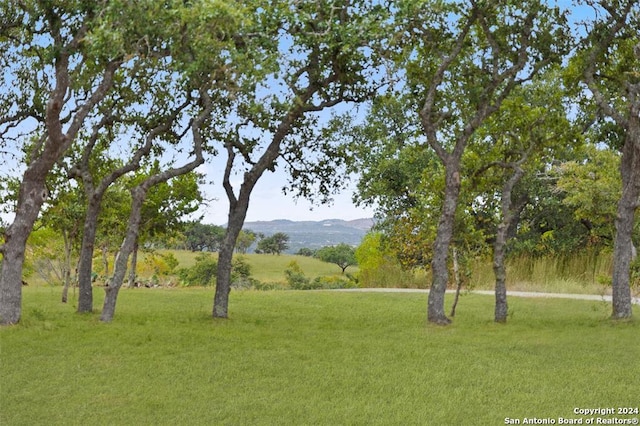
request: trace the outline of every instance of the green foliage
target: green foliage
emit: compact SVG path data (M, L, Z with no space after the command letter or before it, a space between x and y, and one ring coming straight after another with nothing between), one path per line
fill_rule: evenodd
M178 270L179 277L183 286L204 286L215 285L215 280L217 269L217 262L211 254L202 253L197 256L195 263L192 267Z
M286 280L289 287L294 290L307 290L330 289L352 288L356 286L354 280L350 277L342 275L317 276L315 279L311 280L307 277L298 263L295 260L290 262L285 272Z
M231 282L231 286L235 288L249 288L256 284L258 281L251 277L251 266L248 262L246 257L242 256L235 256L232 261Z
M358 286L355 280L350 277L342 275L334 275L330 276L321 276L317 277L312 281L311 285L313 289L335 289L354 288Z
M223 227L215 225L205 224L196 221L185 224L184 234L186 238L186 249L193 251L217 251L222 243L225 233L225 231Z
M357 260L359 268L358 277L358 286L366 288L389 287L400 287L409 288L422 287L426 286L426 280L417 272L406 270L400 263L393 252L385 244L383 238L383 234L376 232L370 232L364 238L361 244L355 251L355 256Z
M303 271L295 260L290 262L285 272L286 279L287 283L291 289L298 290L305 290L314 288L311 282L308 277L306 277Z
M142 241L154 241L173 234L181 223L182 218L196 211L202 203L203 197L200 186L203 177L194 171L186 174L177 176L167 182L163 182L150 188L145 199L142 209L140 236ZM153 168L140 173L141 178L160 171L156 163Z
M299 249L296 255L311 257L315 256L316 252L315 250L306 247L302 247L304 248Z
M336 264L341 268L343 275L346 268L353 265L357 265L354 248L348 244L342 243L336 246L328 246L320 248L315 254L316 257L325 262Z
M242 229L244 230L240 230L238 237L236 241L236 252L246 254L247 250L252 246L255 241L257 237L256 233L250 230L246 230Z
M585 158L581 160L568 161L561 164L555 169L558 179L556 186L563 195L563 203L572 209L576 220L582 223L588 229L591 245L609 245L613 239L615 231L614 223L616 215L616 206L622 192L620 175L618 171L620 166L620 155L608 149L599 149L589 145L585 150Z
M162 253L156 252L145 253L144 259L141 265L142 267L137 271L139 275L153 275L157 276L160 275L165 276L173 274L179 265L179 262L175 255L171 252L166 252Z
M264 237L259 241L257 246L256 253L260 253L273 254L279 255L283 252L287 250L288 246L289 237L286 233L278 232L268 237Z

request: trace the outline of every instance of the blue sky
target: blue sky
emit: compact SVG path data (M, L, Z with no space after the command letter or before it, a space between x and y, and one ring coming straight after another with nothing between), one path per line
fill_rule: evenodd
M342 219L346 220L373 217L375 211L371 208L357 207L352 203L352 196L356 183L355 177L351 182L350 187L334 197L334 202L330 205L315 205L304 199L295 199L290 195L283 195L282 186L287 182L287 174L280 167L274 172L265 172L253 190L246 221L262 221L281 219L286 219L299 221L306 220ZM204 215L203 222L219 225L227 223L228 201L221 184L222 176L222 169L216 161L209 161L198 170L206 175L208 180L213 180L214 184L203 187L207 198L216 198L198 212ZM232 180L233 187L238 187L241 182Z

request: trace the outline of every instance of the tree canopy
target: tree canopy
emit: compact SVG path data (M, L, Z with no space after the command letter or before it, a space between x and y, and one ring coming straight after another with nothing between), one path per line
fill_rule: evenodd
M94 251L107 255L116 255L117 271L105 318L113 315L115 296L131 253L135 262L138 243L177 230L181 242L192 251L218 251L212 316L227 318L234 251L244 254L259 236L243 229L252 194L262 176L279 168L287 171L286 193L326 202L345 185L347 173L359 174L356 201L378 207L378 234L366 241L356 257L347 245L321 249L316 256L345 270L360 256L366 274L392 256L393 269L427 271L432 283L426 312L431 323L449 324L444 308L445 291L459 256L491 256L496 280L496 322L507 320L505 259L520 253L562 255L577 249L613 250L613 318L631 317L630 273L640 241L637 213L640 202L640 6L636 0L577 2L591 11L578 22L566 19L571 11L542 0L450 1L245 1L94 2L27 0L0 3L0 154L7 165L0 172L1 211L13 214L10 223L1 223L0 324L13 324L20 321L23 273L29 235L38 226L42 235L60 234L67 284L78 260L79 312L91 312ZM230 205L226 227L208 225L193 216L204 202L198 166L216 156L224 163L208 178L222 187ZM258 240L257 251L279 254L286 250L288 237L282 233Z
M355 254L355 249L349 245L344 243L334 246L328 246L320 248L315 254L316 257L325 262L336 264L341 270L342 274L344 274L346 269L350 266L357 265L357 262Z

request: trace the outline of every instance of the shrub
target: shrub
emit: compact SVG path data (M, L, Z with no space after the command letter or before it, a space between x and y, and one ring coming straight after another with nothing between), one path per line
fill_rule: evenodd
M217 263L211 255L204 253L197 256L196 259L195 265L190 268L181 268L178 272L182 285L187 286L203 286L214 285L217 269Z
M332 289L353 288L357 287L356 283L352 280L344 276L338 275L334 275L332 276L319 276L314 279L312 283L312 287L318 289Z
M139 270L142 274L147 275L153 274L156 275L161 275L165 276L173 273L179 262L173 253L162 254L154 252L151 252L146 255L141 265L139 262Z
M310 289L311 284L309 278L307 278L298 263L294 260L288 264L288 267L285 271L286 279L291 289L299 290Z

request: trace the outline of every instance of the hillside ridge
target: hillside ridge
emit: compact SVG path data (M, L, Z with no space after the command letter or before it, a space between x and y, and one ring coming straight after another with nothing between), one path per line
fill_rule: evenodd
M279 232L286 233L290 238L288 253L295 253L301 248L317 249L326 246L344 243L354 246L359 245L363 237L376 222L372 217L351 220L335 219L328 219L317 221L296 221L285 219L280 219L268 221L256 221L246 222L242 228L269 236Z

